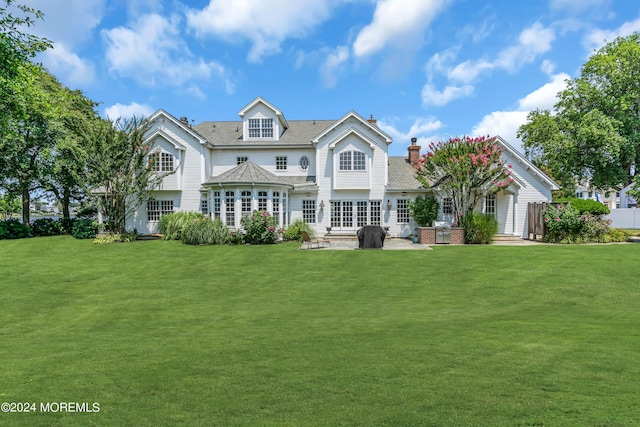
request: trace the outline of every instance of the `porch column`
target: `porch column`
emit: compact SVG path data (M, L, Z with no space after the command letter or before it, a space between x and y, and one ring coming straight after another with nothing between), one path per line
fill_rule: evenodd
M516 235L522 235L518 231L518 194L519 193L515 192L512 197L513 197L513 234Z

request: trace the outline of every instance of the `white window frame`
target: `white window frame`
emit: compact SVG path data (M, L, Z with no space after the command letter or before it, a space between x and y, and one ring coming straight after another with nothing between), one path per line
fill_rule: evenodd
M147 203L147 216L148 222L155 222L159 221L161 217L168 214L173 213L173 200L149 200Z
M274 127L273 118L249 118L248 121L248 131L250 139L256 139L258 138L269 139L273 138L274 134Z
M309 224L316 224L316 199L309 199L307 200L302 200L302 210L303 220Z
M308 156L304 155L300 158L299 162L299 166L302 171L307 171L309 168L310 164L310 160Z
M276 156L276 161L275 159L276 165L276 170L287 170L287 156Z
M497 195L495 194L489 194L491 195L486 195L484 201L484 212L486 215L490 215L494 217L496 216L497 210Z
M367 170L367 158L365 153L361 151L354 150L339 152L338 168L340 172L351 171L361 172Z
M410 221L409 203L409 199L397 199L397 203L396 214L398 224L408 224Z

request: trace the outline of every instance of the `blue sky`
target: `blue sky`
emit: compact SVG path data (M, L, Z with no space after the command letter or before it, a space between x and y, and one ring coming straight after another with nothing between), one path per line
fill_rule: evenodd
M417 137L421 145L459 135L500 135L518 148L516 132L530 110L551 108L566 79L576 77L589 55L608 41L640 31L640 3L633 0L547 0L525 1L503 0L203 0L174 1L143 0L17 0L44 12L45 17L29 30L54 42L54 47L37 58L68 87L82 90L89 98L101 103L98 110L107 117L149 115L160 107L177 117L185 116L197 123L207 120L239 120L237 112L257 96L262 96L282 111L287 119L338 119L352 109L367 118L372 114L379 126L393 138L390 155L404 155L411 137Z

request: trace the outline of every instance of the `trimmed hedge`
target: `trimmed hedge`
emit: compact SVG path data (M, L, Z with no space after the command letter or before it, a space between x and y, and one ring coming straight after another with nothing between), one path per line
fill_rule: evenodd
M581 214L602 215L606 215L610 213L609 208L605 205L597 201L589 199L569 198L554 200L554 202L563 203L569 202L571 206L575 209Z
M490 244L498 229L498 224L494 216L475 213L463 217L461 222L464 229L464 239L466 244Z

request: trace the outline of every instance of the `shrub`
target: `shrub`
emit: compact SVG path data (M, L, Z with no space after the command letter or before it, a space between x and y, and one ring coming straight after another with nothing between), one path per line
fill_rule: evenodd
M461 223L464 229L464 237L465 243L472 244L489 244L497 233L498 225L495 216L476 213L472 213L463 217Z
M250 215L242 216L241 223L245 233L245 242L253 244L272 244L276 243L283 232L283 230L278 227L277 220L266 211L255 211Z
M35 220L31 224L31 231L32 235L37 237L42 236L50 236L59 235L63 233L62 224L62 220L55 220L51 218L40 218Z
M18 219L8 219L0 222L0 239L14 239L25 238L30 237L31 231L29 225L23 223Z
M570 198L560 199L553 202L566 202L570 203L571 207L578 211L580 214L603 215L607 215L611 212L608 207L600 202L588 199Z
M115 233L108 233L97 236L93 241L94 244L108 244L112 243L121 242L121 234Z
M59 221L60 227L60 234L70 234L72 233L73 225L75 220L73 219L69 219L61 218L57 221Z
M184 228L187 224L196 220L199 220L204 218L203 214L199 212L177 212L162 216L159 222L159 228L164 240L180 240Z
M91 239L95 238L98 232L98 224L96 220L90 219L80 219L74 221L72 231L71 233L74 238L81 239Z
M552 243L570 243L605 242L610 241L611 236L607 237L611 231L610 226L610 221L603 218L598 215L580 213L580 211L572 205L549 206L543 213L543 218L547 231L543 240Z
M283 239L287 241L299 241L302 239L301 235L301 231L306 231L312 238L314 233L310 225L303 220L299 219L293 222L284 232Z
M219 219L211 220L207 218L200 218L187 223L182 231L182 237L181 239L184 244L196 245L213 244L223 244L228 242L232 239L230 233L227 228Z
M608 242L625 242L629 240L630 235L627 231L618 229L611 228L604 236L604 239Z
M431 227L433 222L436 220L439 208L439 203L433 195L426 195L424 196L419 196L409 204L409 208L411 215L417 224L422 227Z

